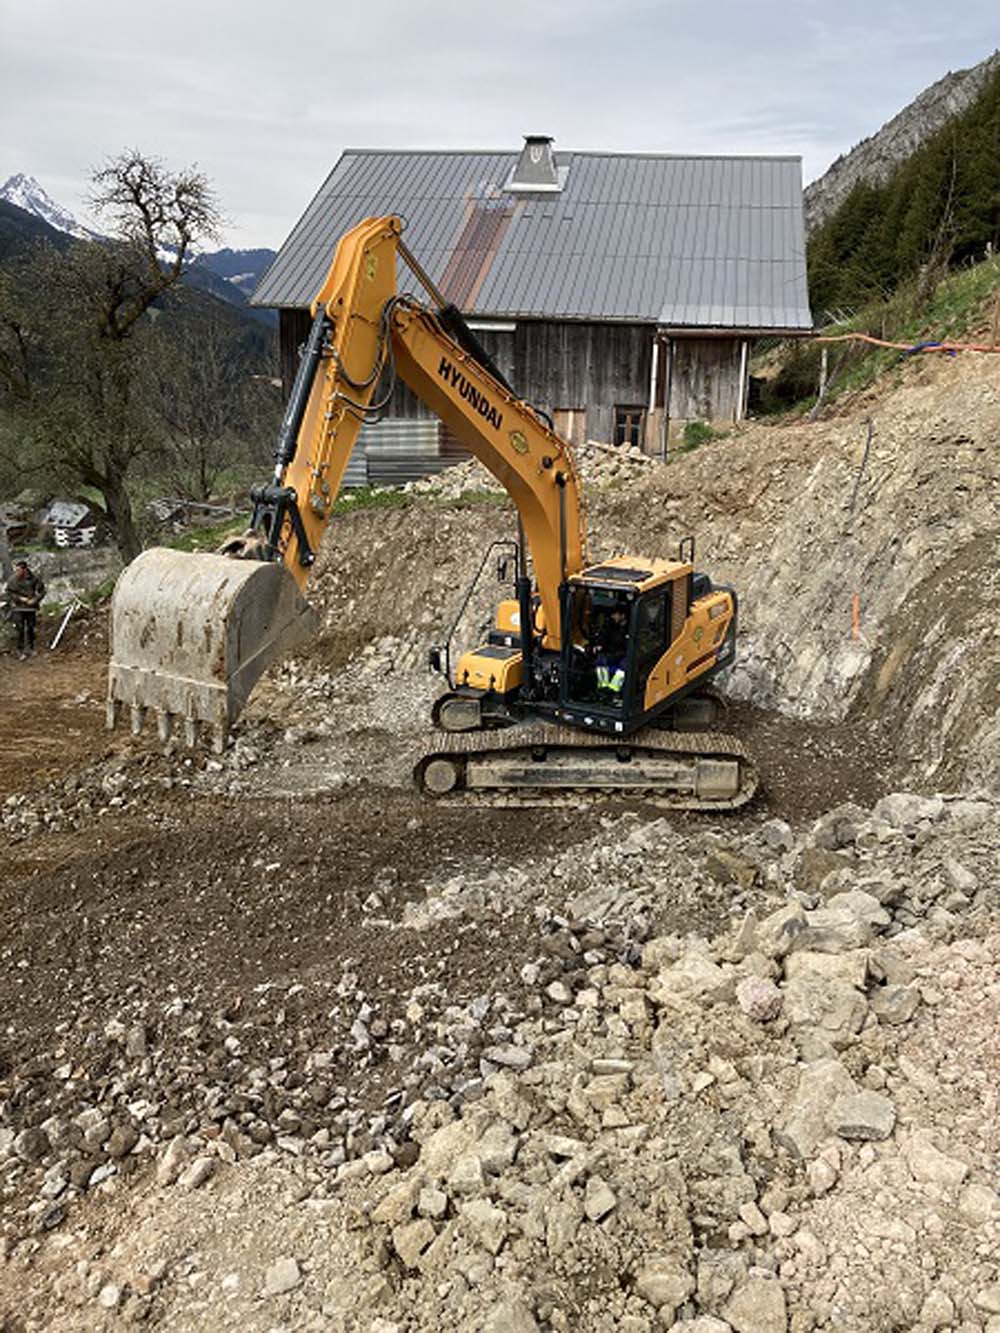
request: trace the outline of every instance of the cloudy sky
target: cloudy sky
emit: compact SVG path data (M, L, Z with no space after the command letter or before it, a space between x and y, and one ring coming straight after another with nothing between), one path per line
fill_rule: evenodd
M631 151L801 154L807 182L942 74L978 62L1000 45L998 0L966 0L960 8L931 0L598 0L323 0L284 4L259 0L0 0L0 182L18 170L36 176L55 199L82 215L89 170L124 147L137 147L177 168L195 163L213 180L227 218L229 244L278 246L344 147L452 147L517 148L524 133L548 133L559 148Z

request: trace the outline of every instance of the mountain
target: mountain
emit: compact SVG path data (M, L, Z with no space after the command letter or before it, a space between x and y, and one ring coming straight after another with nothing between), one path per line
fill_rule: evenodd
M971 68L949 73L925 90L878 131L836 160L822 176L808 186L804 193L806 231L812 231L833 214L858 184L879 185L884 184L897 168L949 121L963 113L979 96L991 78L1000 68L1000 50Z
M217 252L199 254L194 261L194 267L203 267L231 283L241 291L248 300L262 275L275 259L277 252L266 248L239 250L225 248Z
M53 200L35 178L23 173L10 176L0 189L0 254L5 254L24 247L29 239L46 239L60 245L55 237L70 237L83 240L102 240L101 234L81 224L70 211ZM227 247L215 252L196 253L186 269L185 280L191 285L227 303L241 308L257 323L272 325L277 321L274 311L248 307L249 298L261 276L275 257L275 252L267 248L236 250ZM171 262L174 254L166 250L162 256L164 263ZM13 207L14 215L6 212Z
M911 299L925 305L947 269L976 264L997 254L1000 231L1000 58L993 61L993 72L964 110L944 123L879 182L858 179L842 202L809 233L807 252L810 298L814 312L859 311L871 302L883 303L903 286Z
M0 199L40 219L54 229L79 239L87 240L100 239L100 233L81 224L72 213L54 201L35 178L21 172L10 176L0 189Z
M71 243L71 238L36 215L0 197L0 265L6 260L22 253L38 242L47 242L63 250Z

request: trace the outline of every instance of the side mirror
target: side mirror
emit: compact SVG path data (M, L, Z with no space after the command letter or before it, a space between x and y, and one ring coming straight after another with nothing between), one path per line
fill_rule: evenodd
M428 657L428 662L431 669L439 674L442 674L442 664L441 649L437 647L433 647L429 650Z
M499 556L497 562L497 581L502 584L509 582L509 556Z

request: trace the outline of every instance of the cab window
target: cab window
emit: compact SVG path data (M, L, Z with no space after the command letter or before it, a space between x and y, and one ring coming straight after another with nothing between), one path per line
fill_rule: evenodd
M641 598L637 609L636 626L636 643L638 698L641 702L649 675L669 646L670 611L670 588L666 587L647 594Z

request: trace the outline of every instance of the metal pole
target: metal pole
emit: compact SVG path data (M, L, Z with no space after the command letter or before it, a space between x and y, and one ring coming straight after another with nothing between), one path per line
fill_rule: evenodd
M667 339L668 363L664 410L664 420L662 440L661 461L666 462L669 448L669 433L671 417L671 408L675 355L675 342L672 337Z
M397 242L397 248L400 255L431 297L439 309L444 308L448 303L412 253L400 237Z
M742 339L740 345L739 393L735 419L738 423L744 419L747 390L748 344L747 339Z
M657 335L654 333L652 345L648 414L650 425L653 421L656 408L656 386L658 367L659 344Z

